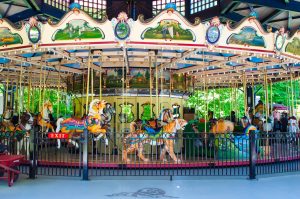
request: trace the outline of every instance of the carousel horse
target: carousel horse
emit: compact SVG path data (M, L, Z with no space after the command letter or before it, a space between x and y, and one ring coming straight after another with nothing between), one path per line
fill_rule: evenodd
M167 108L166 108L162 110L159 116L159 120L163 123L167 124L168 122L173 120L174 118L173 114L171 109Z
M50 101L46 101L43 105L41 113L38 116L38 117L37 121L38 125L42 127L42 129L44 129L47 131L43 131L47 133L49 130L50 128L51 132L54 132L54 128L50 121L50 114L54 113L53 112L53 106L51 102Z
M243 153L245 158L249 156L249 147L250 131L254 131L255 133L256 138L259 135L257 134L258 130L256 126L249 124L243 130L243 134L241 135L237 135L233 136L232 134L231 138L233 142L239 151ZM257 149L257 153L261 152L259 151L261 150Z
M33 119L32 115L28 112L24 112L21 116L20 119L20 123L16 125L11 124L5 127L3 127L2 131L8 132L16 141L17 151L16 151L18 156L19 155L21 151L22 148L24 147L26 151L27 159L29 156L29 146L30 142L29 141L30 131L32 128L33 123ZM24 141L25 139L25 143L24 145Z
M106 128L106 135L109 136L110 130L110 122L112 119L112 118L116 113L115 109L114 108L110 103L106 103L105 108L103 110L103 114L101 116L101 125L105 130ZM102 138L104 134L100 133L95 139L94 137L94 141L97 141L101 139L101 136ZM107 141L109 140L105 139L106 143L106 145L108 145Z
M102 125L104 120L102 119L108 117L104 112L107 102L104 100L100 101L99 99L95 99L90 103L89 112L88 116L82 119L69 118L65 119L64 118L60 118L57 120L57 124L56 133L60 133L58 132L69 134L69 137L68 142L78 147L78 144L71 138L79 137L84 131L86 129L91 133L96 135L100 134L101 136L99 140L102 136L105 140L106 145L108 145L108 140L106 136L108 125ZM58 146L56 147L60 148L60 141L58 141ZM109 112L111 111L106 111Z
M11 120L13 116L13 111L10 109L8 109L4 111L3 115L3 119L1 123L1 127L4 128L5 128L9 126L13 126L13 122L12 124Z
M174 145L175 141L174 139L178 130L184 130L185 126L187 125L187 121L183 119L174 119L176 120L169 121L169 123L162 127L161 131L157 134L153 135L148 133L143 127L141 122L132 122L130 125L131 133L125 137L123 141L124 147L122 154L122 160L126 162L130 162L130 159L128 157L128 153L135 152L133 151L138 151L138 157L145 162L149 161L149 159L145 158L143 152L143 148L144 144L150 143L152 145L160 145L165 144L161 152L160 160L166 161L165 156L167 151L174 162L180 163L180 160L176 156L174 152Z
M109 103L106 103L105 108L103 110L103 114L100 116L102 117L101 120L105 123L109 123L112 119L116 112L114 107Z
M17 149L17 155L19 155L22 148L25 147L27 158L29 158L29 154L30 152L29 147L30 143L29 139L30 135L30 130L32 129L33 123L33 119L32 115L28 112L24 112L20 118L20 122L16 129L16 130L20 131L25 132L24 137L20 137L20 138L16 140L18 140ZM25 140L25 145L24 143Z
M171 109L166 108L162 110L160 114L159 119L151 118L151 119L147 121L143 121L144 126L143 127L148 133L149 134L156 134L160 132L163 126L169 123L169 122L174 120L173 114Z
M249 147L250 131L255 131L255 136L258 136L257 132L258 132L256 127L250 124L249 118L245 116L245 117L242 118L243 132L243 133L238 135L234 134L233 133L234 127L234 123L224 120L220 120L212 126L211 132L215 134L214 143L215 147L214 149L215 157L219 158L220 159L232 159L230 158L237 159L239 158L244 159L248 159L249 157ZM259 153L259 148L257 148L257 152Z

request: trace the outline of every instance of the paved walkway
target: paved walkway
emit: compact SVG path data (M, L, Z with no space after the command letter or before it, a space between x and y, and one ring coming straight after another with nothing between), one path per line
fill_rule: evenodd
M201 177L200 180L190 180L176 179L172 181L166 180L148 180L105 180L95 179L88 181L82 181L78 178L46 177L40 177L35 180L30 180L23 177L11 188L7 187L7 184L0 180L0 199L108 199L153 198L171 198L194 199L215 199L219 198L240 199L297 199L300 197L300 174L280 176L264 178L251 181L244 178L215 178Z

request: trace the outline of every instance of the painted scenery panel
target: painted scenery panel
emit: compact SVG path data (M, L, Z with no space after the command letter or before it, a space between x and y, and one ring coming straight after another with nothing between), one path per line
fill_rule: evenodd
M227 41L228 44L232 44L248 46L252 46L265 47L265 42L263 37L257 35L257 31L251 27L245 27L237 34L235 33L230 36Z
M195 36L193 32L191 30L187 29L183 29L178 21L174 20L161 20L155 28L148 28L143 31L141 38L144 39L155 39L174 40L186 40L195 41Z
M22 44L23 42L23 41L20 35L16 33L13 34L9 28L3 27L5 28L0 28L0 46L12 45L13 44Z
M300 38L295 37L292 41L293 42L289 42L286 48L286 52L288 52L296 55L300 55Z
M131 78L129 83L131 88L149 88L150 86L150 70L148 69L131 69L130 72Z
M158 72L158 79L159 89L161 88L165 89L169 89L170 87L170 72L168 71L163 71L161 75L161 72Z
M122 86L122 77L123 79L122 71L123 73L122 68L118 68L114 69L110 69L106 70L106 74L104 78L105 78L105 84L106 88L121 88Z
M99 28L90 26L90 25L87 21L79 19L75 19L77 20L72 20L67 23L66 24L63 29L59 29L53 34L52 39L53 41L58 40L72 40L91 39L104 39L104 35L103 31Z
M173 84L172 89L179 90L184 90L184 83L185 85L184 75L180 74L173 74L172 78Z

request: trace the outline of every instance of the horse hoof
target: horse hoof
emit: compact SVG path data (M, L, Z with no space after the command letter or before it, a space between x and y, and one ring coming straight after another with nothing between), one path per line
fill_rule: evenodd
M176 161L174 162L178 164L183 162L179 159Z
M142 161L147 162L151 161L147 158L146 158Z
M169 161L165 158L161 159L163 163L167 163Z

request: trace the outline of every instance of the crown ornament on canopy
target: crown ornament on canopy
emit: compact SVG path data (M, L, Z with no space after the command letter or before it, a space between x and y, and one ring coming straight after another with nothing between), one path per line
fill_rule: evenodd
M120 12L118 15L117 20L118 18L118 21L124 22L128 20L128 15L124 12Z
M81 5L78 3L72 3L71 5L70 3L69 9L73 11L74 12L79 12L81 8Z

